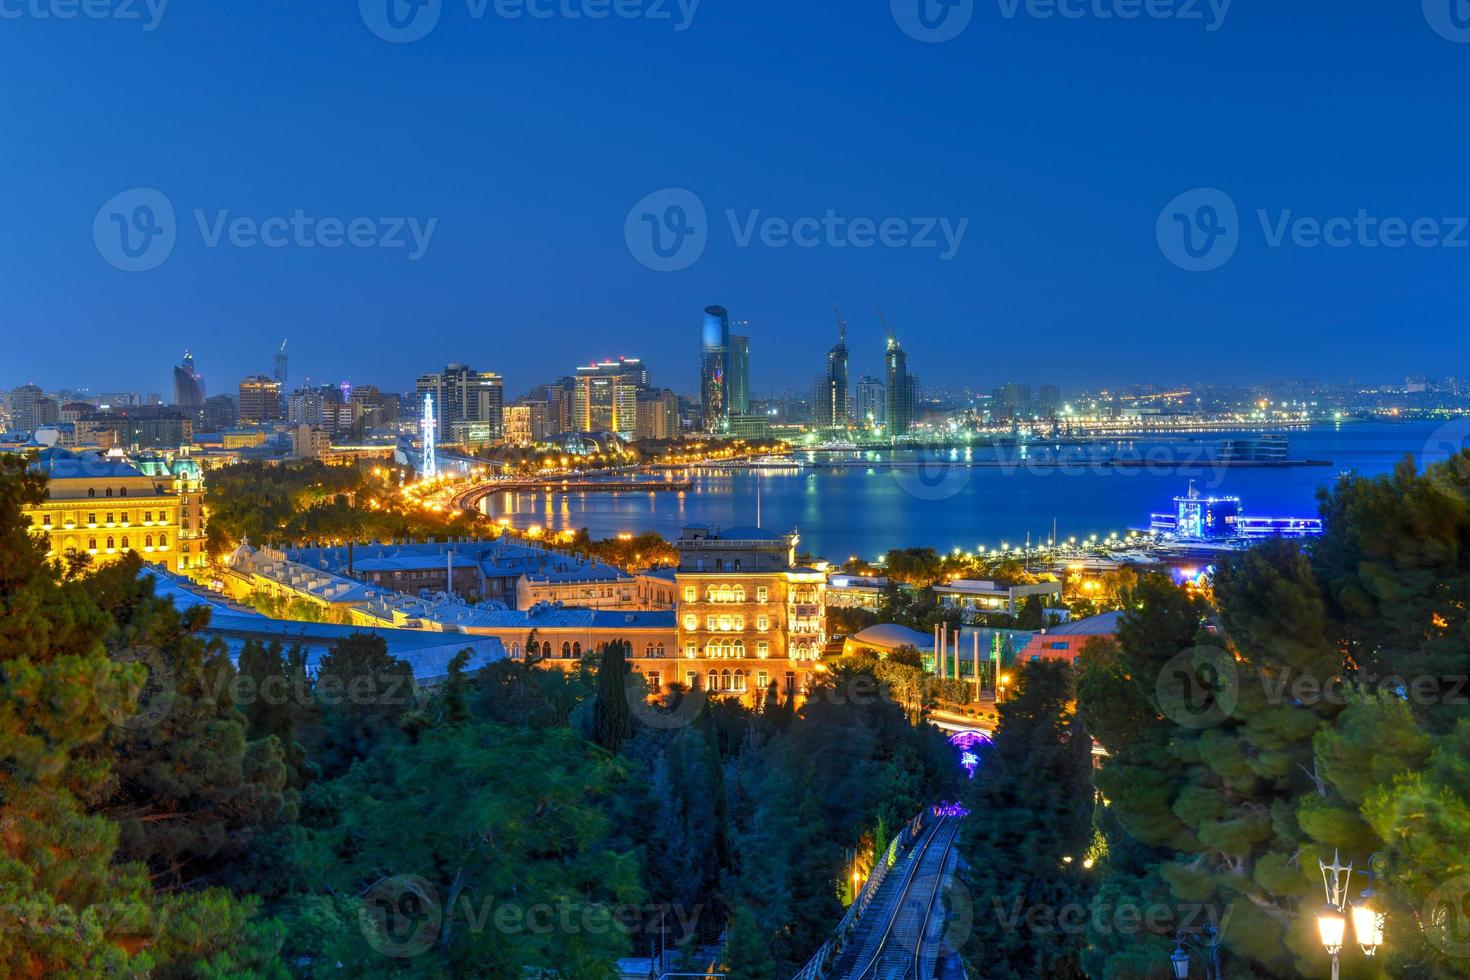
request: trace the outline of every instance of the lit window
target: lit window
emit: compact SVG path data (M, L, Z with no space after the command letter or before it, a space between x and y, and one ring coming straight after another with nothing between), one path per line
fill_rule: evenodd
M769 595L767 587L758 587L756 591L757 602L764 603L768 601L768 597Z

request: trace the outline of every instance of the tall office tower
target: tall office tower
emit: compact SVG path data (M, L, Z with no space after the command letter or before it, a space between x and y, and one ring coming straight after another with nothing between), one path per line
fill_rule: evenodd
M907 434L912 427L915 404L914 380L908 375L906 355L896 337L890 333L885 354L885 362L887 374L887 428L891 436L896 437Z
M463 364L450 364L441 373L424 375L418 379L416 390L421 403L425 394L432 394L436 420L436 438L441 446L456 443L474 446L496 442L503 437L503 381L500 375L489 372L478 372Z
M814 399L814 420L819 427L827 428L845 427L849 420L849 353L846 343L846 325L837 309L839 332L839 343L828 352L826 372L818 384Z
M856 388L856 422L861 428L882 428L886 421L886 388L881 380L866 375L858 381Z
M626 439L634 438L637 426L637 399L641 380L647 375L640 360L621 359L575 369L576 391L574 402L575 429L584 432L613 432Z
M284 389L288 380L288 356L286 350L287 341L283 340L282 344L274 356L274 380Z
M700 361L700 380L702 423L704 431L710 433L722 433L728 431L730 408L728 387L730 334L727 310L719 306L706 307L701 334Z
M680 431L679 401L677 395L668 389L657 392L640 392L638 397L636 438L640 440L672 440L678 438Z
M1043 417L1052 418L1059 414L1062 407L1061 389L1055 385L1044 385L1040 387L1036 403L1037 410Z
M1028 417L1032 414L1032 397L1030 385L1012 382L993 390L992 395L993 404L998 415L1009 418Z
M280 419L282 398L280 383L272 378L261 375L244 378L238 386L238 421L253 424L259 424Z
M207 398L202 411L202 425L199 431L210 432L218 432L235 427L239 421L236 399L228 395L217 395ZM275 405L279 411L279 400Z
M186 350L181 363L173 369L174 387L174 402L179 407L196 410L201 409L206 398L204 380L197 370L191 352Z
M730 338L729 375L728 395L731 415L749 415L750 405L749 336L732 334ZM748 321L738 325L743 329L748 329Z
M565 377L553 383L533 387L528 394L528 400L546 403L546 425L548 429L547 436L574 431L576 423L574 406L577 380L573 377Z
M45 417L44 403L49 401L40 387L33 384L26 384L13 389L10 396L10 409L11 427L21 433L31 432L41 425L49 424Z

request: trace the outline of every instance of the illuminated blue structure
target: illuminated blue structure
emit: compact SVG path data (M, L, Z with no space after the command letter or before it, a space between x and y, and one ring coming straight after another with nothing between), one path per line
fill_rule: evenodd
M1151 529L1154 533L1189 542L1255 541L1274 537L1297 538L1315 537L1323 534L1323 522L1320 518L1252 517L1244 514L1240 497L1202 497L1192 482L1188 494L1174 498L1174 513L1151 515Z
M960 753L960 764L967 772L972 780L980 763L979 749L992 743L990 734L979 730L972 729L958 732L947 739Z

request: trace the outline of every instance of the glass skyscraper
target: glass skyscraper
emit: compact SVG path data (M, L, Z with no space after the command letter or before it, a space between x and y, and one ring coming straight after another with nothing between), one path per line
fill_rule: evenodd
M892 438L908 434L912 425L915 408L914 380L908 375L906 355L895 336L889 335L885 357L885 363L887 371L887 429Z
M706 307L701 334L700 359L700 381L702 422L704 431L711 433L723 433L727 431L731 412L729 392L730 364L730 334L728 313L722 306Z

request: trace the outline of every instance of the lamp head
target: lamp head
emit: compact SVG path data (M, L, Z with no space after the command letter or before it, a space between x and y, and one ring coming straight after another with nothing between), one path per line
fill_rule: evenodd
M1354 934L1365 955L1374 956L1377 948L1382 945L1385 915L1373 908L1366 899L1352 906L1351 912Z
M1346 926L1346 918L1340 910L1332 906L1326 906L1318 913L1317 920L1320 940L1329 955L1336 955L1342 949Z

